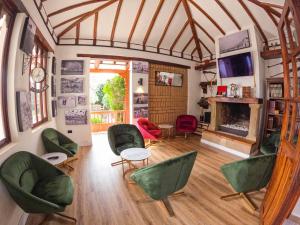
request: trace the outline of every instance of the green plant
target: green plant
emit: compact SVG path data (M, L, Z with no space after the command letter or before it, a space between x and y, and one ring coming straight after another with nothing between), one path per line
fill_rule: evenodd
M93 117L95 118L91 118L90 120L92 124L96 124L103 123L103 122L102 118L98 117Z
M103 107L107 107L112 110L123 110L124 108L125 87L125 82L124 78L120 77L121 76L117 76L112 79L107 81L104 86L102 90L104 94L104 95L102 99L102 104L105 106Z

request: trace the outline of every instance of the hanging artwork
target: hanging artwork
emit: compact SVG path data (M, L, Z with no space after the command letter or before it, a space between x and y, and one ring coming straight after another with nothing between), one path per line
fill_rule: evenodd
M56 57L52 57L52 74L55 75L56 75Z
M59 96L58 99L58 104L59 108L72 108L76 107L76 96Z
M137 73L148 74L149 72L149 64L148 62L138 61L132 61L132 72Z
M224 53L233 51L245 48L249 48L251 45L248 30L244 30L230 35L226 35L226 36L219 39L219 43L220 51L221 54Z
M71 109L73 110L69 110L65 111L65 124L68 125L86 125L87 123L87 109Z
M140 118L148 118L148 107L134 107L134 117L135 119Z
M82 60L62 60L61 65L61 75L83 75L84 73L84 61Z
M19 128L20 132L23 132L31 128L32 126L32 120L31 103L31 99L30 92L20 91L19 90L16 94L17 106L17 111Z
M77 105L79 106L83 106L87 105L87 100L86 96L82 95L84 96L77 96Z
M84 79L82 78L61 78L61 93L82 93L85 91L83 90L84 84Z
M57 101L56 100L52 100L52 117L56 117L57 115Z
M51 95L52 97L56 97L56 80L54 76L51 76Z

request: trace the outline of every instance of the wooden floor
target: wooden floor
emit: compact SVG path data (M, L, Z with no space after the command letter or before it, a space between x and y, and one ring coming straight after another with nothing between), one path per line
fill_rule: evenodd
M259 213L251 214L244 205L243 201L239 198L227 201L221 200L219 197L223 195L230 194L232 190L222 175L219 169L222 164L237 160L238 158L223 152L206 148L200 145L200 139L197 135L187 140L183 138L177 138L168 140L151 147L152 155L148 163L152 164L181 154L193 150L198 150L198 155L190 179L184 190L186 194L181 196L169 198L175 212L175 217L169 217L167 212L162 203L155 201L142 202L140 201L148 198L137 185L128 183L128 181L123 179L121 166L113 167L109 166L111 162L120 159L112 153L109 147L106 134L98 134L93 136L93 148L83 148L79 154L79 160L73 163L75 170L69 174L74 178L75 190L74 203L64 212L68 215L76 217L79 225L199 225L252 225L259 224ZM49 216L43 225L70 225L75 223L73 223L55 216ZM251 194L251 199L259 206L264 196L263 192ZM27 225L36 223L32 221L37 221L38 216L30 216Z

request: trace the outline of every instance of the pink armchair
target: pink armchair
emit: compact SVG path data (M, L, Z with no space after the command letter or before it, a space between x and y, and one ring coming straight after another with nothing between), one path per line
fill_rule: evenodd
M137 122L137 126L141 133L144 138L144 139L149 139L151 144L151 141L156 141L161 137L162 133L161 129L153 123L149 121L150 120L143 118L139 118Z
M197 124L198 122L195 116L191 115L181 115L177 117L176 124L176 132L183 133L185 134L185 138L187 138L187 135L195 132L197 128Z

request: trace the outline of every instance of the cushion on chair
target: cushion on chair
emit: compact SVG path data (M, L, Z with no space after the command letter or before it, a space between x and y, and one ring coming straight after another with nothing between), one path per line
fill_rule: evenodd
M26 192L32 192L33 189L35 185L38 181L39 178L36 170L30 169L26 169L28 170L24 171L20 178L19 183L20 183L20 187Z
M127 134L126 133L122 134L119 134L116 138L116 147L120 147L121 146L129 143L133 143L134 142L134 138L131 134Z
M44 134L49 140L58 145L60 145L59 140L57 133L54 129L47 129Z
M68 205L72 203L74 190L73 187L72 181L70 177L66 175L61 175L59 176L45 178L37 183L34 188L32 192L35 195L50 202L57 203L55 204L62 205Z
M71 153L75 155L76 154L78 149L78 145L75 143L68 143L66 144L62 144L61 146L65 148L71 152Z

